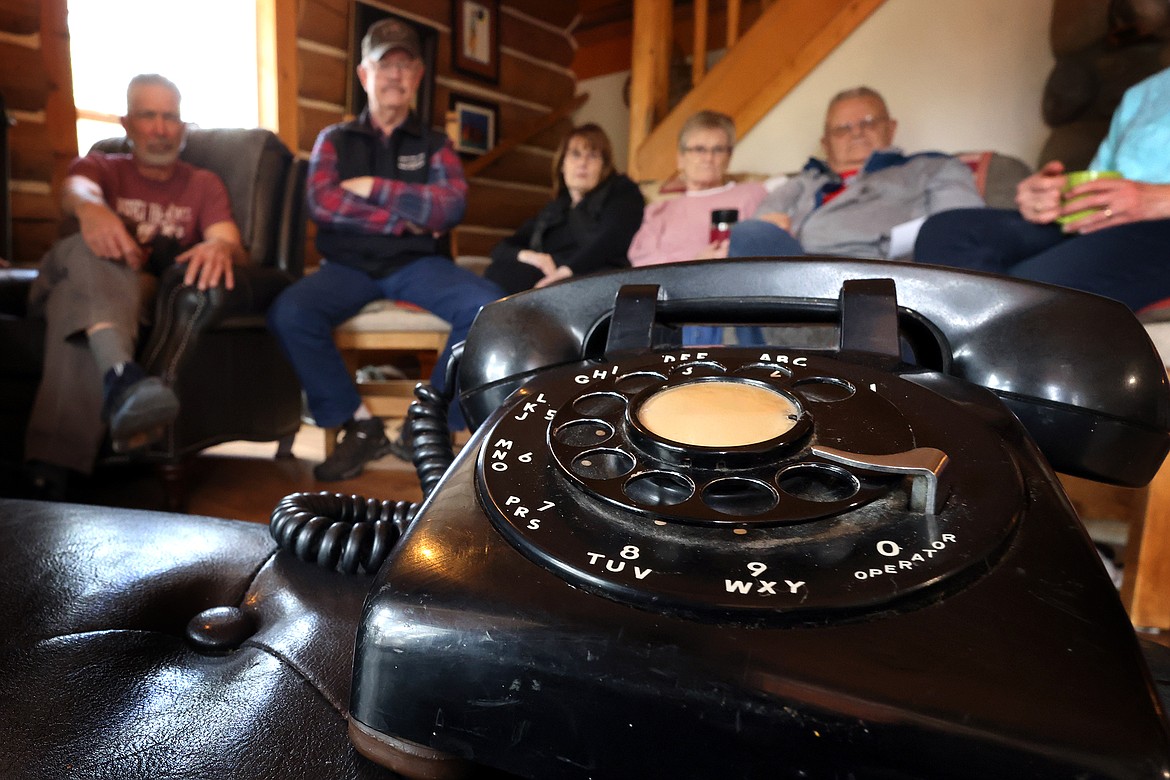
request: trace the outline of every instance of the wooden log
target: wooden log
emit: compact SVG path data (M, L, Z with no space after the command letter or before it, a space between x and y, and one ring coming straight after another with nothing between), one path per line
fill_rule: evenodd
M15 180L30 180L48 182L52 180L55 158L50 138L43 123L19 122L9 128L9 141L11 176Z
M350 34L349 21L349 6L352 0L300 0L297 29L298 37L320 44L348 51Z
M518 147L485 167L479 174L485 178L497 179L543 187L550 186L552 178L552 156L541 150L537 150L532 147Z
M545 130L532 136L527 143L551 150L557 149L565 135L569 132L574 125L571 117L565 117L554 124Z
M500 89L506 93L515 95L531 102L551 106L558 106L573 96L576 90L576 82L571 73L564 71L550 70L532 62L505 54L501 57L500 68Z
M10 111L16 110L34 112L44 110L50 85L41 50L0 41L0 62L4 62L4 66L0 71L0 90L4 94L6 108Z
M508 184L476 179L471 181L467 209L464 220L468 224L514 229L537 213L551 198L551 189L541 190L515 187Z
M56 221L60 218L61 214L57 199L51 192L35 193L15 191L10 193L11 211L13 220L43 220Z
M344 106L348 95L350 71L349 62L318 51L303 49L299 52L297 67L300 97Z
M546 26L533 23L526 18L505 14L501 16L500 37L500 47L521 51L537 60L544 60L567 69L573 61L574 50L567 35L562 32L551 30Z
M307 153L311 152L317 136L324 128L343 120L343 115L342 111L333 111L311 107L299 106L298 111L299 139L298 144L299 150Z
M578 4L574 2L548 2L548 0L507 0L503 4L502 15L507 13L508 8L529 16L540 19L550 24L563 29L567 29L577 15L578 9Z
M0 31L16 35L30 35L39 32L39 3L34 0L0 0Z

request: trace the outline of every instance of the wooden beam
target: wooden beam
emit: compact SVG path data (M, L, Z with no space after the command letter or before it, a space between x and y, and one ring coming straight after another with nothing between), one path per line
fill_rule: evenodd
M54 159L51 187L57 192L66 175L68 166L77 155L76 115L72 85L72 74L66 0L40 0L43 61L49 84L45 105L45 128L49 136Z
M256 0L257 26L257 68L259 103L259 125L275 132L294 153L298 148L298 135L297 22L297 0Z
M629 143L631 152L639 148L650 135L657 121L664 115L668 88L673 11L671 0L634 0L633 41L631 62ZM629 174L638 179L642 174L631 165ZM632 164L636 156L630 154Z
M734 117L739 136L748 131L880 5L885 0L819 0L808 3L772 3L736 45L652 132L634 135L633 87L631 93L630 171L635 178L665 178L674 170L677 134L686 119L700 109L718 110Z
M708 22L709 11L708 0L693 0L693 32L692 55L692 85L700 83L706 73Z
M728 0L727 7L726 46L729 50L738 43L741 12L741 5L740 0Z

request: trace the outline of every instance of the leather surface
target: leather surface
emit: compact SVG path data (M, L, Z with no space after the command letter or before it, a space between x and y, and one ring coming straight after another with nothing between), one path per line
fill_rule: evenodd
M0 698L0 778L273 778L390 778L396 776L364 759L349 746L346 725L354 637L369 579L337 574L277 552L264 526L202 517L0 499L0 537L10 541L0 552ZM202 651L185 637L187 621L207 608L240 607L257 628L237 649L225 652Z

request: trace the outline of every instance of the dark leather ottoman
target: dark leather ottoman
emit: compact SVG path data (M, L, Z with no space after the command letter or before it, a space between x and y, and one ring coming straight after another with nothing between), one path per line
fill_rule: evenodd
M355 634L369 578L333 573L278 552L265 526L202 517L0 499L0 735L0 778L273 778L396 778L356 753L346 737L346 722ZM215 626L194 632L200 641L188 637L188 624L200 613L220 606L240 609L205 614Z

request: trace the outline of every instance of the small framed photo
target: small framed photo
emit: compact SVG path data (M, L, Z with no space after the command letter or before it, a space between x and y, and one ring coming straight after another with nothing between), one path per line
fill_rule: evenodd
M453 6L452 37L453 66L459 72L496 83L499 77L499 0L455 0Z
M492 104L453 93L450 96L450 120L448 130L456 151L462 154L478 156L490 151L496 145L498 118L498 107Z

